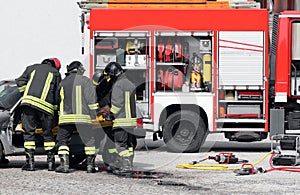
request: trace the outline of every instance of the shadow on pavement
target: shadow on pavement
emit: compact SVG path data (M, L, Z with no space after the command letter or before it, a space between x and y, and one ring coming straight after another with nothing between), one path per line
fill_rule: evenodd
M271 144L272 143L263 141L261 142L242 142L230 141L232 142L226 141L206 141L202 146L199 152L221 151L230 151L251 152L263 152L270 151L271 149ZM152 141L151 139L147 139L143 142L140 142L138 147L137 150L142 151L152 150L159 151L168 151L168 150L165 144L162 140Z
M9 160L9 163L1 164L0 163L0 168L19 168L21 169L25 162L25 160ZM35 165L37 170L43 170L43 169L47 170L48 168L47 163L44 161L35 161Z

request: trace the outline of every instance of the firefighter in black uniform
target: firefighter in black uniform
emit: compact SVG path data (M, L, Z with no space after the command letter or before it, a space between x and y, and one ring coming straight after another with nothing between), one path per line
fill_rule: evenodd
M97 102L98 102L100 110L97 117L98 118L101 125L101 127L106 135L106 138L104 148L102 154L102 158L106 167L107 171L112 171L112 166L114 166L116 160L117 152L114 142L114 134L112 130L112 119L110 118L111 96L112 87L113 85L113 81L109 79L105 79L107 78L107 73L100 71L96 71L93 76L92 80L94 85L96 85ZM99 132L96 137L97 143L100 143L102 137ZM99 146L101 145L97 146L96 145L96 149L101 147Z
M87 166L87 173L91 173L95 172L94 161L95 163L95 143L94 132L92 126L92 120L95 120L98 107L98 103L96 101L96 97L95 88L89 78L83 75L85 70L81 62L77 61L73 61L70 65L67 66L67 70L66 77L62 81L59 87L59 119L59 128L57 138L58 154L60 158L60 166L55 170L58 172L69 173L69 153L70 151L69 146L71 139L72 131L77 130L85 146L84 150L85 150Z
M113 170L113 173L123 175L131 174L133 167L133 158L134 152L133 139L135 139L133 132L134 127L136 127L136 94L135 90L136 88L132 82L128 80L124 73L122 68L119 64L115 62L111 62L106 66L104 70L104 74L107 75L107 80L111 80L113 84L111 98L111 104L110 115L113 120L113 128L114 140L117 153L117 157L116 168L118 169Z
M54 115L55 115L57 108L57 94L56 94L58 86L61 81L61 75L59 72L60 66L60 61L56 58L49 58L51 59L46 59L40 64L35 64L27 67L26 69L20 77L16 79L17 85L19 87L19 91L23 93L21 104L22 112L22 126L25 131L24 136L24 145L26 156L26 163L21 169L26 170L35 171L34 156L36 147L35 132L36 128L41 126L43 130L44 142L44 148L47 153L48 170L52 172L55 168L54 150L55 144L54 136L52 132Z

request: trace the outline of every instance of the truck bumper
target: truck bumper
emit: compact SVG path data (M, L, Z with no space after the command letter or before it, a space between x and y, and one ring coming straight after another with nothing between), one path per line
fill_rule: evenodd
M135 135L135 137L139 139L140 138L145 138L146 136L146 129L142 128L134 128L133 131L133 135Z

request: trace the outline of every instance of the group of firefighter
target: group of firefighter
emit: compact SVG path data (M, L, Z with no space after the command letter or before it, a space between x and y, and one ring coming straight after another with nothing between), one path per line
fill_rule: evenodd
M36 128L41 127L43 131L44 142L44 146L47 156L48 171L54 171L64 173L69 173L71 169L69 160L71 139L74 131L78 132L83 143L86 158L83 163L86 167L86 173L92 173L96 172L95 163L95 159L100 149L100 139L98 129L93 127L93 123L99 123L104 120L111 121L110 125L102 127L107 136L103 154L103 160L107 170L115 174L131 174L133 169L133 162L134 148L133 144L135 137L131 132L136 125L136 100L135 87L133 83L127 79L121 66L116 62L112 62L108 63L102 72L96 72L93 76L92 80L83 75L85 71L83 64L79 61L74 61L66 66L67 71L63 80L60 73L61 62L56 58L48 58L39 63L28 66L20 77L16 79L19 90L23 95L21 100L22 120L22 127L24 131L24 144L26 159L26 163L22 166L22 170L32 171L36 170L34 158L36 147L36 143L35 136ZM52 130L57 120L58 127L57 136L55 137ZM55 154L57 153L60 159L60 164L57 168L55 165Z

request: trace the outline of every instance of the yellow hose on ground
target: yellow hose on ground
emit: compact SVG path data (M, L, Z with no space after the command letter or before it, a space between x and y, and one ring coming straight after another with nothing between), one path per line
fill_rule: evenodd
M253 162L253 166L255 166L260 163L266 158L268 157L266 156L268 156L273 152L269 152L265 154L261 159L254 163Z
M222 164L180 164L175 167L177 168L189 169L204 170L238 170L241 168L233 168L226 166L228 165Z
M227 170L239 170L242 168L240 167L230 167L225 164L205 164L199 163L197 164L179 164L175 167L178 168L186 169L203 170L218 170L222 171ZM272 153L270 152L268 152L260 159L251 165L255 166L260 163L265 159L268 158L266 157Z

